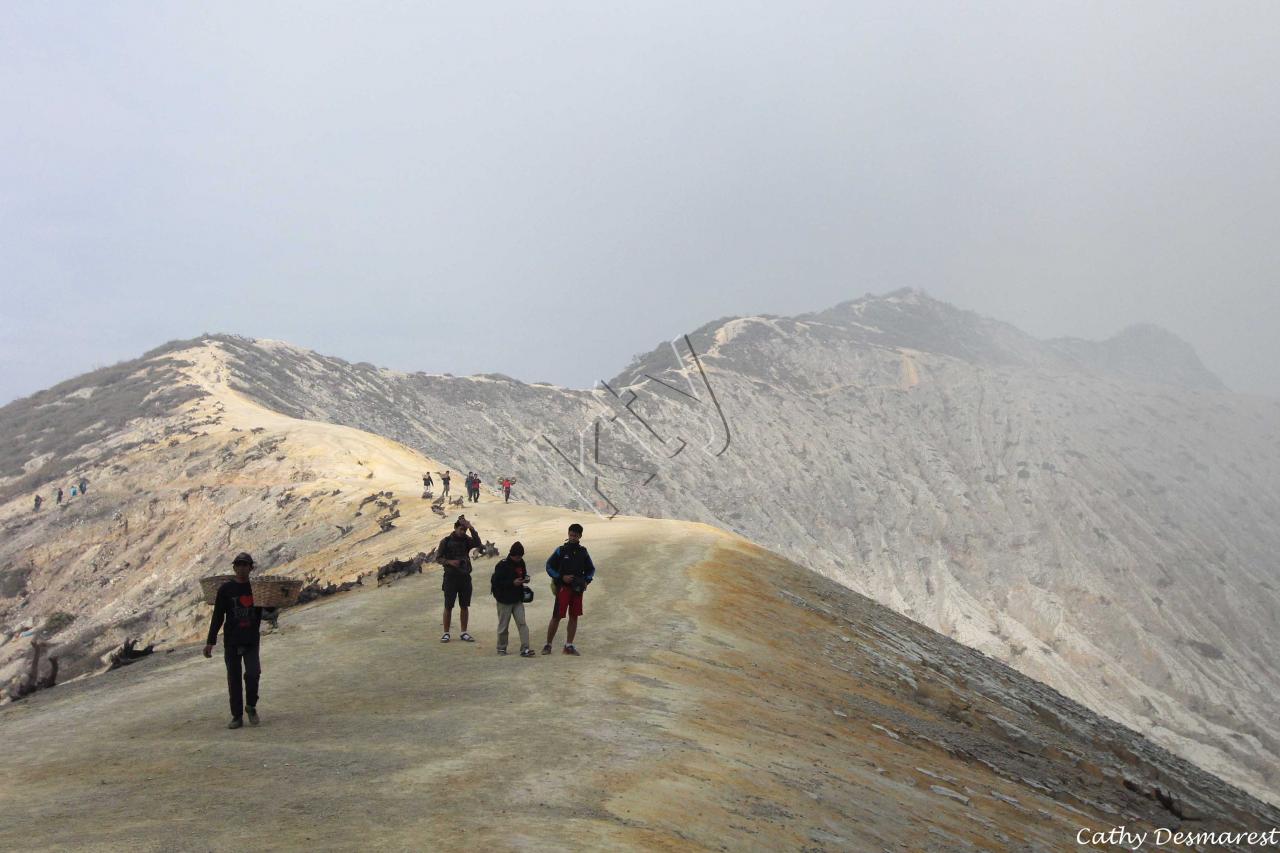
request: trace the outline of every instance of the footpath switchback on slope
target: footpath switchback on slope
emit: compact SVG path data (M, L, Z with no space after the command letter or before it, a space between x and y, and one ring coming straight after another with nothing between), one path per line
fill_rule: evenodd
M490 503L474 509L478 527L504 528L523 541L535 575L571 520L581 520L599 571L580 630L581 657L496 658L488 560L476 566L475 645L438 642L440 597L437 571L285 613L278 633L263 638L262 726L228 732L223 663L181 650L0 708L0 847L7 849L599 849L623 846L664 849L1064 850L1084 827L1184 825L1150 790L1156 784L1197 828L1256 829L1280 823L1276 812L1010 670L741 539L700 524L628 518L605 521L544 508ZM529 618L536 639L550 615L547 584L539 582Z

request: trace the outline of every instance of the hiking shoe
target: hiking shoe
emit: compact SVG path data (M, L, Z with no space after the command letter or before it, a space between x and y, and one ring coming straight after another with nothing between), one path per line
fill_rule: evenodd
M578 656L580 655L575 646L571 644L566 644L563 649L563 653L567 655Z
M243 725L243 721L241 717L235 717L228 723L227 728L230 729L240 729Z
M444 632L440 639L440 642L445 643L450 642L450 636L449 632Z
M546 655L550 655L552 652L552 645L549 643L544 645L541 651L541 654Z
M466 642L475 642L474 637L468 633L464 631L460 636L459 640Z
M531 658L536 656L536 653L530 648L526 647L520 651L520 656L524 658Z
M247 721L250 726L255 726L259 725L259 717L255 708L251 707L246 708Z

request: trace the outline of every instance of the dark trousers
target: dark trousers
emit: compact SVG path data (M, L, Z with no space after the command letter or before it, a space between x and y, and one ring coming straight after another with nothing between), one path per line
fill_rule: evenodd
M226 665L231 714L235 719L242 716L246 698L249 707L256 707L259 696L259 683L261 670L258 645L239 645L225 644L224 649L224 659ZM243 690L240 682L243 674Z
M509 501L510 493L510 489L504 489L504 503Z

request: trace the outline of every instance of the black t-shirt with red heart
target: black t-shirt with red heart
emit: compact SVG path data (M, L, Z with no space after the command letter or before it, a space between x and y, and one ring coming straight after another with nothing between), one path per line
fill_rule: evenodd
M252 586L249 582L242 583L237 580L225 582L218 591L206 644L215 645L218 631L224 626L224 643L231 645L255 645L259 643L262 608L254 605Z

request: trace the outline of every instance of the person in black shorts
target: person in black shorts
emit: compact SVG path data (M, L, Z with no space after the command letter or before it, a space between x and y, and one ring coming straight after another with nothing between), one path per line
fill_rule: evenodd
M470 552L473 548L483 548L483 542L472 524L461 514L454 524L453 532L442 539L436 549L436 561L443 566L442 589L444 593L443 632L441 642L449 642L452 610L456 599L460 609L460 639L465 642L474 642L474 638L467 632L469 609L472 592Z

